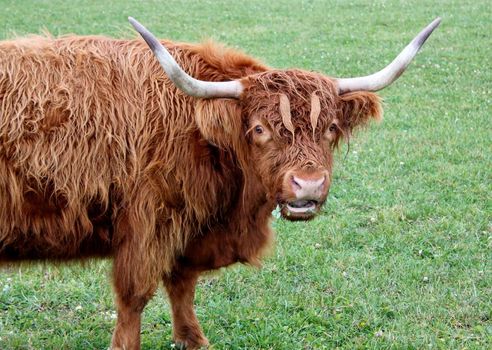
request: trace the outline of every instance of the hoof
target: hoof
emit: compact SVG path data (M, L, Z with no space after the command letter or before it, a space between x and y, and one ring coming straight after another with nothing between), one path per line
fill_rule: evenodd
M199 341L182 340L176 341L174 342L175 346L174 349L179 350L205 350L210 349L209 344L207 339L202 339Z

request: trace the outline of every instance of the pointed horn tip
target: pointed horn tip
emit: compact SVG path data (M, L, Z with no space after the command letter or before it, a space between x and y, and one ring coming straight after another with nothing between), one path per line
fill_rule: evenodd
M148 36L150 33L145 26L144 26L138 21L134 18L130 16L129 15L128 20L129 22L140 35L144 36ZM145 40L145 37L144 38Z
M440 24L442 19L440 18L442 17L437 17L428 25L422 30L422 34L425 33L428 35L430 35Z
M135 25L135 23L139 23L135 20L136 19L130 16L128 16L128 20L130 24Z
M155 51L159 46L159 42L149 30L139 22L135 19L129 15L128 20L137 32L141 35L144 40L148 45L152 51Z
M143 28L144 28L143 25L134 18L130 16L128 18L129 23L138 31L140 32L140 29Z
M413 43L417 45L419 49L425 42L437 27L440 25L441 21L441 17L437 17L416 36L413 42Z
M437 17L429 24L428 28L432 31L431 32L440 25L440 24L442 20L442 18L441 17Z

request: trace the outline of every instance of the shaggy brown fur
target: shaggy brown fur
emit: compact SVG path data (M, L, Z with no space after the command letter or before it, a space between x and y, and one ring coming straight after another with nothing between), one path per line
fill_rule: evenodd
M293 197L290 172L308 178L317 172L331 174L332 150L342 134L348 135L354 127L380 115L379 99L373 94L360 92L339 96L333 81L319 74L298 70L272 70L244 54L210 43L195 45L164 42L187 73L199 79L213 81L241 79L246 88L239 100L222 99L206 100L190 97L177 90L167 77L143 41L71 36L59 38L33 36L0 43L0 262L27 260L64 260L111 256L114 260L113 277L118 309L118 320L112 343L112 348L139 349L140 313L162 279L172 304L175 341L192 348L207 344L193 310L194 287L200 273L239 262L256 264L273 237L268 223L274 206ZM282 93L288 98L293 131L286 128L279 110L279 99ZM319 116L311 117L313 94L319 98ZM258 123L265 127L268 137L253 132ZM321 204L326 198L329 184L326 180Z

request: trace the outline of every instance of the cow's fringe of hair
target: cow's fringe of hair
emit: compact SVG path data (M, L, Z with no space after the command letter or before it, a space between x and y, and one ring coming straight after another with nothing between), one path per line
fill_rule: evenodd
M279 70L265 72L250 78L245 94L249 94L244 107L246 114L260 116L266 120L279 139L292 137L291 132L284 126L280 112L279 114L280 95L285 94L289 100L292 120L296 123L297 133L313 135L312 126L309 118L304 117L310 115L311 104L310 98L313 93L320 97L321 109L325 114L319 121L317 128L318 135L321 130L325 130L329 122L335 118L339 110L337 99L336 87L333 81L318 74L300 70L291 69L287 71ZM272 101L266 105L265 101Z
M354 92L342 95L338 95L335 81L322 75L301 70L291 69L287 71L279 70L265 72L251 77L247 85L255 91L250 93L244 106L246 114L263 116L279 137L285 138L291 132L285 128L279 111L280 95L284 94L288 97L292 114L291 118L297 122L297 132L303 134L314 133L318 135L315 140L319 140L322 134L333 120L338 119L342 132L342 136L349 137L351 132L357 127L365 126L372 117L377 120L381 119L382 115L381 100L379 96L370 92ZM316 124L316 130L312 130L312 124L310 119L305 117L310 115L311 104L310 99L314 93L320 100L320 108L323 114L319 119L320 124ZM271 100L269 104L264 103Z

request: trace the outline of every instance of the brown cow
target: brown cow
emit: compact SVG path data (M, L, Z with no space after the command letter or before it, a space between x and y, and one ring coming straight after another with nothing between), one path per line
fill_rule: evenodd
M333 148L356 127L381 116L380 99L372 92L384 88L399 76L440 21L436 20L423 30L387 68L365 78L335 79L307 71L270 69L251 57L211 43L196 45L165 42L167 49L136 21L129 19L157 56L164 72L143 41L71 36L56 38L34 36L0 43L0 262L45 260L60 261L112 256L114 287L118 309L118 318L111 345L113 349L140 349L140 314L162 280L172 304L174 340L192 350L207 343L194 312L193 303L196 282L201 273L240 262L256 265L273 237L269 224L272 210L279 204L283 218L306 221L316 214L326 199L331 180Z

